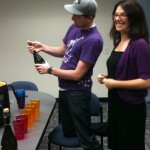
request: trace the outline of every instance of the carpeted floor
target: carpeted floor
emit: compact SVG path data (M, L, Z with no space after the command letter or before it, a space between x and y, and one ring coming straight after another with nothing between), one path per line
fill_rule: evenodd
M40 145L39 150L48 150L48 135L51 130L57 125L58 121L57 116L58 118L57 113L58 115L57 110L58 110L56 106L56 109L55 109L51 119L47 128L46 132L44 136L41 144ZM150 150L150 102L147 102L147 113L146 128L145 144L145 150ZM103 111L104 121L108 120L107 119L107 110L108 112L107 106L107 102L102 102ZM107 138L104 138L104 150L110 150L107 147ZM81 148L63 148L63 150L84 150ZM55 145L52 145L52 150L59 150L59 147ZM97 137L98 139L100 138L98 137Z

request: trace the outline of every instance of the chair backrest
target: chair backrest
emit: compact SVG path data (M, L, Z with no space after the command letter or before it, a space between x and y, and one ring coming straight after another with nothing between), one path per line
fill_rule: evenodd
M38 88L36 84L30 81L14 81L16 82L12 82L11 84L14 88L15 90L19 89L23 89L22 88L26 90L38 91ZM10 88L9 90L11 90Z
M91 99L90 104L91 116L99 116L100 114L100 102L97 96L93 93L91 93Z

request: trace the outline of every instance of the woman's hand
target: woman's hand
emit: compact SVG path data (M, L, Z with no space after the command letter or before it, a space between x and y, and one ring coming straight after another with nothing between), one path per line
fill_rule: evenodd
M105 86L109 89L115 88L114 85L115 87L115 82L116 80L109 78L107 78L107 75L101 74L99 74L97 78L97 80L100 82L98 83L105 84Z
M117 81L113 79L109 78L104 78L103 80L103 84L105 84L105 85L108 89L112 89L117 87L116 86Z
M104 79L108 77L106 76L108 75L100 74L97 76L97 81L98 79L99 83L104 84Z

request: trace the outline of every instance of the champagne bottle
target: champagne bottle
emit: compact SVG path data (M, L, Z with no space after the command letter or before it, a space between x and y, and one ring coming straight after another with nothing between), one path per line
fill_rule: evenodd
M1 150L18 150L17 145L17 141L15 137L11 127L8 120L10 119L8 119L9 117L9 110L8 108L4 108L3 110L4 124L4 130L1 142L1 146L2 146Z
M0 95L0 126L3 126L4 125L3 112L3 95Z
M37 53L39 52L34 51L33 55L35 64L39 64L37 63L41 64L45 63L45 60ZM32 43L29 42L29 44L28 42L29 46L32 46Z
M40 64L46 63L45 62L45 61L35 50L33 54L35 64L39 63Z

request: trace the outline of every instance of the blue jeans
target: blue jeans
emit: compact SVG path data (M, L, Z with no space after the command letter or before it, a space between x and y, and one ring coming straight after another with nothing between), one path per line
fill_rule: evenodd
M78 139L82 148L85 150L102 150L100 145L95 137L95 135L93 135L90 129L91 123L90 105L91 93L90 91L59 91L59 113L63 128L64 132L64 135L67 137L72 137L77 136Z

